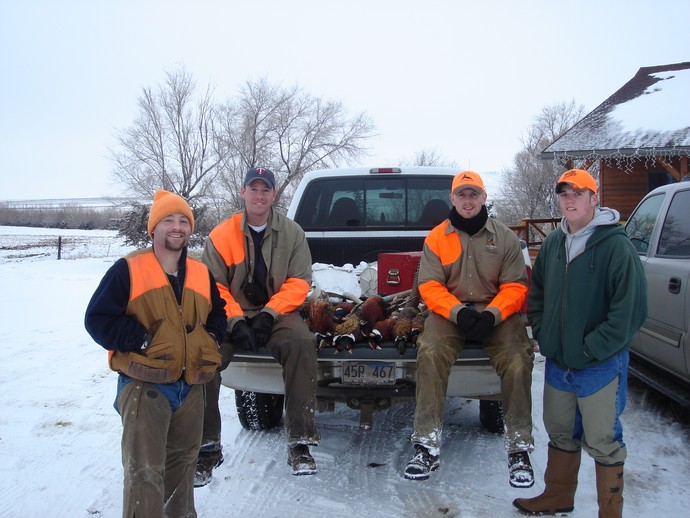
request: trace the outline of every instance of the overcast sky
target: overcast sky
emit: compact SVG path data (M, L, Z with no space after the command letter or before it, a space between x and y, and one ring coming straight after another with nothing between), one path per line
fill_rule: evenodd
M376 125L378 136L370 142L372 156L356 165L391 166L423 149L434 150L450 161L482 173L509 167L529 124L544 106L572 100L591 111L633 76L640 67L690 61L690 39L687 32L690 7L689 0L580 0L575 2L488 0L349 0L343 3L318 0L267 1L202 0L188 1L164 0L0 0L0 200L87 197L118 194L118 186L112 183L106 149L115 145L115 132L129 127L137 114L136 103L143 87L158 87L167 72L184 65L202 87L213 82L217 101L235 95L246 80L264 77L287 87L297 84L313 95L342 102L351 115L365 111Z

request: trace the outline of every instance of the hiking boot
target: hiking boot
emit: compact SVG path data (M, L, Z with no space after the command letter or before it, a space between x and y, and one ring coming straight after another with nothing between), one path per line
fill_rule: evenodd
M412 480L425 480L429 478L430 472L438 469L440 465L439 456L431 455L428 449L421 445L415 445L416 454L414 456L407 464L404 474L404 478Z
M309 451L309 446L302 444L298 444L294 446L288 447L288 455L287 462L292 468L293 475L311 475L317 473L316 463Z
M202 487L208 484L212 479L212 473L213 469L223 464L224 458L221 451L214 451L212 452L200 452L198 457L196 470L194 478L194 487Z
M534 482L534 473L527 451L519 451L512 453L508 453L509 477L510 486L518 488L528 488L533 486Z

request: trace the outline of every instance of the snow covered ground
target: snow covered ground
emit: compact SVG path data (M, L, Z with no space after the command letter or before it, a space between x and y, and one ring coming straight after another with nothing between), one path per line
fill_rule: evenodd
M83 328L84 308L101 277L114 260L127 251L111 231L57 231L0 227L0 283L3 295L0 306L0 517L116 517L121 515L120 419L112 407L117 376L107 368L105 351L93 342ZM313 450L320 472L314 477L291 476L282 431L252 432L242 429L237 418L232 390L222 388L223 442L226 460L208 486L196 490L196 507L200 517L394 517L517 517L510 503L515 497L535 495L543 489L542 478L546 460L546 439L541 418L543 359L536 358L533 389L536 450L532 457L538 479L533 489L514 490L508 484L502 436L484 432L479 425L477 401L448 400L440 470L425 482L403 480L402 471L412 452L408 439L412 429L413 404L403 404L375 414L373 430L360 432L357 412L338 405L333 413L318 414L317 421L322 434L322 444ZM623 420L629 452L625 476L625 515L632 517L684 517L690 504L690 456L687 451L690 429L688 419L675 420L662 400L634 384ZM597 516L593 462L584 456L573 518ZM57 260L57 235L63 235L63 260Z

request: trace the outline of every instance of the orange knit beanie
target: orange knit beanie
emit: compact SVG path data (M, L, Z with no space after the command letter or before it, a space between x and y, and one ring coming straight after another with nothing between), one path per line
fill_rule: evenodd
M166 217L176 213L180 213L186 216L189 220L191 227L191 232L194 232L194 218L190 207L186 201L178 195L164 190L157 190L154 195L154 200L149 212L148 227L148 232L151 237L155 227L160 221Z

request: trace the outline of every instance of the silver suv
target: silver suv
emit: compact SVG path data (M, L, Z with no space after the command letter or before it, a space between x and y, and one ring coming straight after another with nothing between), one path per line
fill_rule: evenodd
M690 208L690 176L686 176L683 181L656 188L642 199L628 220L625 229L643 262L648 284L648 317L632 343L631 374L685 406L690 406L690 340L688 336L690 324Z

